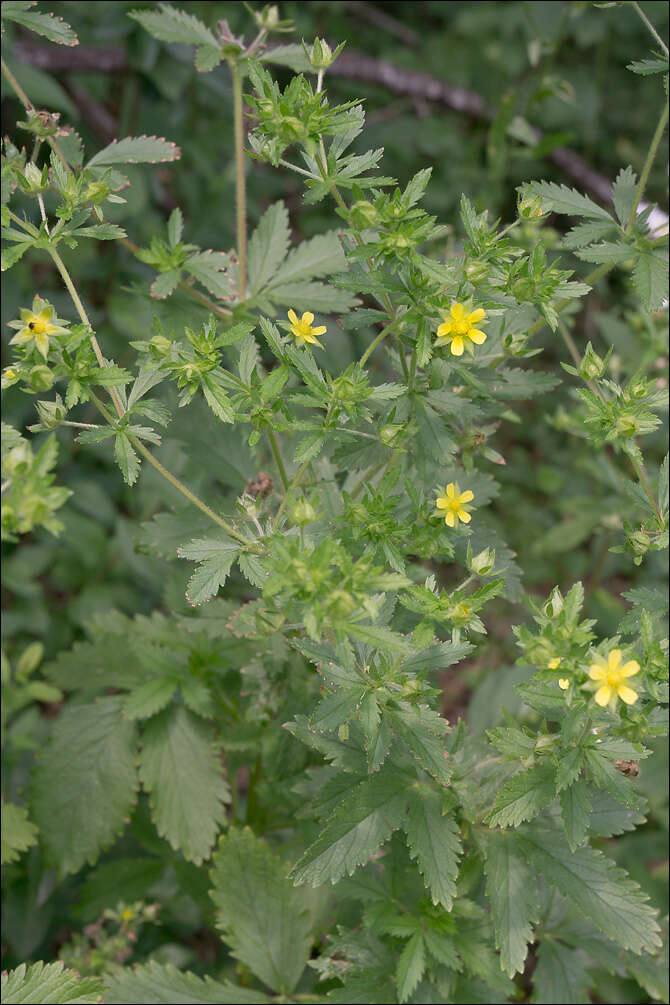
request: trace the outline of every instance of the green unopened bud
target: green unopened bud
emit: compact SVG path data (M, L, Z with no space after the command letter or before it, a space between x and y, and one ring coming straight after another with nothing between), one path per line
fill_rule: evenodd
M650 539L644 531L640 530L630 534L627 540L627 548L634 556L644 556L649 549L650 543Z
M28 163L24 169L24 176L28 184L27 186L27 190L32 193L37 193L41 192L43 188L42 179L42 172L34 163Z
M54 375L50 369L43 365L37 365L30 370L28 377L28 381L31 388L36 391L41 392L49 391L53 385L55 379Z
M517 205L518 215L523 219L527 220L532 219L536 219L542 216L544 212L540 197L535 195L528 195L519 199Z
M172 344L172 342L163 335L154 335L150 341L151 352L153 356L166 356L170 351Z
M555 587L544 607L544 613L549 617L558 617L564 606L564 600L558 587Z
M415 679L406 680L402 687L402 697L412 697L421 691L421 685L419 681Z
M493 570L495 563L495 550L487 547L479 553L473 557L470 552L467 566L470 571L475 574L483 577L489 575Z
M56 401L38 401L35 406L39 416L41 426L47 430L55 429L63 420L66 416L68 411L60 396L56 394Z
M629 413L624 413L616 420L616 432L626 438L633 438L638 432L638 425L636 417Z
M317 70L324 70L329 68L337 58L344 47L344 42L337 46L334 53L323 39L316 38L308 55L309 60L313 68Z
M104 201L110 193L110 189L108 185L100 182L93 182L88 185L85 194L85 199L91 201L96 204Z
M505 348L511 355L515 355L522 351L526 348L528 337L528 333L511 333L506 335L504 341Z
M379 223L380 217L379 213L372 203L366 200L359 200L352 205L350 209L350 223L357 229L364 229L368 227L374 227Z
M291 507L289 515L292 522L300 526L305 526L315 521L317 517L316 511L309 500L303 498L299 500Z
M537 736L534 746L535 753L552 749L556 743L556 736L547 734Z
M580 375L584 380L588 381L600 378L604 372L605 364L603 360L593 349L591 342L588 342L579 370Z
M386 446L396 445L400 439L403 428L403 425L399 423L389 423L382 427L379 434L381 442Z
M2 462L3 474L10 476L23 475L27 473L32 465L33 455L30 445L26 442L22 442L12 449L5 457Z
M465 276L470 282L475 284L487 278L490 268L489 264L481 261L470 261L465 267Z
M521 278L514 283L512 287L512 293L518 302L526 302L534 298L535 290L535 284L530 278Z
M304 124L297 117L291 116L282 116L279 120L280 134L285 141L290 142L298 141L304 138L306 134L306 130Z
M275 29L280 23L279 8L275 5L267 5L259 12L254 12L254 17L259 27L269 32Z

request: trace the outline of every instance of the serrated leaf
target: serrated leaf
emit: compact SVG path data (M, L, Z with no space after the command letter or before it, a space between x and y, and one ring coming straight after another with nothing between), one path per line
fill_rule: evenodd
M156 961L151 961L146 964L120 968L109 981L109 989L105 997L106 1005L181 1005L185 1003L192 1005L264 1005L272 1000L259 991L224 982L215 981L208 977L202 978L188 972L179 971L171 964L161 964Z
M425 971L425 947L423 937L420 932L415 932L407 942L400 956L396 972L396 976L398 991L398 1000L405 1003L415 990Z
M296 883L309 883L315 886L328 882L335 883L346 874L351 875L359 865L364 865L388 838L393 830L403 824L407 805L407 795L399 783L397 772L386 774L382 771L354 786L350 794L329 817L322 832L294 867L291 874Z
M65 707L56 722L52 739L38 763L32 790L32 813L41 833L49 856L63 875L76 871L87 863L91 864L122 830L134 804L137 784L135 766L137 739L135 724L123 719L121 698L115 696L102 698L91 704Z
M140 775L143 786L150 795L152 817L159 834L167 839L173 848L182 852L184 857L199 864L208 857L220 826L225 818L224 805L230 798L221 763L213 744L212 730L201 720L181 705L173 705L149 721L143 731L140 761Z
M532 1002L536 1005L551 1005L559 1001L564 1005L580 1005L588 996L585 982L586 960L583 953L578 949L574 949L547 935L540 940L537 952L538 962L532 976L533 987Z
M220 64L224 58L222 50L219 45L214 45L206 44L198 47L195 54L195 67L198 72L210 72Z
M633 271L633 279L635 288L644 309L650 312L658 310L662 305L668 294L668 267L667 252L665 258L661 253L645 252L639 255Z
M142 135L138 137L129 137L119 140L115 140L96 154L87 164L88 168L127 163L131 164L168 162L180 159L181 151L176 144L159 137Z
M378 625L348 624L347 631L350 636L372 647L382 649L388 649L395 652L407 653L410 648L410 643L405 637L383 626Z
M132 487L137 479L140 469L140 460L128 436L123 432L118 432L115 437L114 452L116 461L119 466L125 482Z
M560 794L560 802L566 837L570 848L573 852L585 839L588 832L591 813L591 801L589 787L584 779L579 778L568 788L563 790Z
M613 220L607 221L596 220L598 221L589 220L581 223L572 228L563 239L562 244L564 248L572 250L580 248L600 240L613 231L616 226Z
M637 61L634 61L627 65L627 69L639 75L648 75L658 73L667 72L669 65L667 56L664 58L660 56Z
M609 213L586 196L573 189L551 182L540 181L531 183L525 187L532 193L540 197L543 204L543 209L559 213L576 216L585 216L591 218L612 220Z
M89 977L83 978L74 970L65 969L63 962L44 963L40 961L29 966L21 964L14 970L2 973L2 1001L8 1005L20 1005L20 1003L66 1003L74 1005L92 1005L103 1001L104 985L100 977Z
M166 299L176 288L180 278L180 269L172 269L168 271L160 274L151 285L150 290L151 296L155 299Z
M37 842L38 829L29 819L27 810L10 802L3 802L1 816L1 853L0 858L1 864L11 863L18 860L22 852L26 850Z
M434 904L441 904L447 911L451 910L456 891L456 882L462 845L459 826L453 816L443 812L443 796L432 787L422 785L414 788L409 801L409 812L404 825L411 857L415 860L429 890Z
M214 856L211 877L213 884L211 895L217 910L217 923L234 956L247 966L264 984L283 996L290 995L295 989L307 963L312 943L310 920L305 892L296 889L288 879L286 867L266 843L255 837L249 828L233 830L221 840Z
M160 4L158 11L153 10L131 11L128 16L140 23L145 30L154 37L161 41L180 44L209 45L220 48L216 38L203 22L196 17L184 11L166 4Z
M390 712L395 731L410 750L423 769L443 785L449 785L453 773L449 765L445 739L448 724L439 714L425 705L417 707L404 703Z
M360 302L356 296L345 290L336 288L320 282L313 282L299 281L291 283L273 285L266 291L266 296L273 302L291 307L300 312L306 310L330 312L345 312L349 310Z
M520 823L533 817L552 801L555 795L555 771L551 765L538 764L516 775L506 783L498 793L489 822L490 827L517 827Z
M180 208L176 207L172 212L168 220L167 227L168 244L170 249L174 249L181 240L183 229L183 215Z
M343 272L346 268L346 261L337 232L332 231L303 242L291 251L269 285L269 289L298 281Z
M215 595L226 580L235 559L241 547L224 535L218 538L203 538L194 540L188 545L178 549L179 557L193 560L200 563L189 582L187 597L190 603L199 604Z
M249 242L248 253L248 274L249 292L251 296L263 288L278 270L288 251L290 240L288 213L283 201L279 201L269 207L261 219Z
M230 273L231 259L230 255L218 252L208 251L191 256L186 262L184 268L213 295L219 298L227 300L231 299L234 293L233 279Z
M78 37L71 27L61 18L49 13L45 13L29 10L12 9L9 4L3 4L2 16L15 22L57 44L72 46L79 45Z
M164 708L170 701L178 685L176 681L168 677L157 677L146 681L128 695L124 703L124 716L129 719L134 720L151 717Z
M613 202L618 219L623 227L627 226L635 201L637 185L637 176L630 165L620 171L612 187L612 194Z
M648 897L628 875L600 852L585 845L571 852L561 831L546 821L535 821L525 827L518 837L535 869L564 896L574 903L577 908L610 938L635 953L655 951L661 944L655 910L647 903Z
M512 978L516 972L523 972L528 945L533 939L533 929L539 920L540 910L537 894L537 882L525 855L520 849L515 834L492 832L487 835L485 868L487 879L486 889L490 902L496 938L496 946L500 951L500 967Z
M238 371L240 378L244 384L249 385L258 360L258 348L253 334L248 334L243 340L241 344L238 365Z

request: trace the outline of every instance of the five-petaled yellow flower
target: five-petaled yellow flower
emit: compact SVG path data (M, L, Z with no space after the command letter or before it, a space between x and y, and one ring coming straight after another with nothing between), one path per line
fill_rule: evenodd
M323 347L316 336L326 333L328 327L324 326L313 327L314 315L312 312L304 312L300 320L292 309L288 311L288 317L290 322L290 330L295 337L300 347L306 343L315 344Z
M558 685L561 690L567 690L570 685L570 680L566 678L558 678Z
M626 680L639 672L640 667L637 661L631 660L622 665L622 653L620 649L612 649L606 660L600 656L597 662L591 665L589 672L589 676L593 681L602 682L595 694L595 700L597 704L604 707L609 703L615 704L617 696L626 704L631 705L637 700L638 696L636 692L626 684Z
M55 309L47 302L38 296L33 299L32 309L23 308L19 310L20 320L9 321L8 326L19 330L10 341L10 344L25 345L34 340L35 345L45 360L47 359L49 343L49 337L68 334L68 329L59 324Z
M461 493L457 483L449 483L445 489L445 495L439 496L436 501L437 511L436 515L443 516L446 524L450 527L455 527L458 519L467 525L471 520L471 515L466 504L474 499L474 493L470 490Z
M562 661L561 657L557 657L550 660L547 665L548 669L552 670L558 668L558 667Z
M437 328L437 346L450 344L451 353L456 356L461 356L466 348L471 351L473 343L479 345L483 344L487 337L485 333L474 326L486 318L486 313L481 307L467 314L466 307L461 303L453 303L448 312L441 312L445 322Z

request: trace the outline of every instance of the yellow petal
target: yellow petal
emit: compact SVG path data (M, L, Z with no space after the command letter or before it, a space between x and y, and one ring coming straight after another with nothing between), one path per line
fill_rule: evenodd
M596 681L605 679L606 673L606 667L602 664L591 664L589 671L589 678Z
M464 306L460 303L454 303L450 308L450 315L456 322L463 318L464 314Z
M49 339L47 335L41 334L35 335L35 343L38 350L46 361L48 352Z
M481 321L486 317L486 311L481 308L476 309L468 315L467 320L471 325Z
M620 649L612 649L608 656L608 663L607 663L609 670L614 670L618 668L622 658L622 653Z
M559 688L562 690L567 690L570 685L569 679L564 678L560 678L558 681Z
M296 324L298 324L298 319L296 313L292 309L288 309L288 317L291 323L295 325Z
M619 687L617 691L619 698L628 705L631 705L637 701L638 695L633 689L624 685Z
M22 321L27 322L31 320L35 317L34 313L30 309L24 308L19 309L19 315Z
M479 345L483 344L486 340L487 336L484 332L478 329L469 329L468 336L475 344Z
M312 334L317 335L322 335L326 333L327 331L327 326L319 326L312 329Z
M462 356L464 349L464 345L463 336L457 335L451 343L451 353L456 356Z
M471 490L467 490L460 495L460 503L462 504L467 503L474 499L474 494Z
M308 311L303 313L302 318L302 322L311 325L314 320L314 314Z
M439 497L436 501L436 505L439 510L443 510L449 508L449 500L444 497Z
M619 671L621 677L627 678L635 675L639 672L640 668L639 664L636 660L631 660L626 663Z
M450 509L445 516L445 522L448 526L453 528L455 526L456 520L454 512Z
M612 689L608 685L604 685L595 692L595 700L598 705L602 707L607 706L612 694Z
M552 670L558 668L561 662L561 658L557 657L549 661L547 668Z
M450 483L446 486L445 490L447 497L454 499L456 492L456 488L455 483Z
M471 522L471 514L467 512L467 511L463 509L459 509L457 514L459 518L462 522L467 523Z
M450 334L452 327L452 322L445 322L438 327L436 334L438 338L446 338Z

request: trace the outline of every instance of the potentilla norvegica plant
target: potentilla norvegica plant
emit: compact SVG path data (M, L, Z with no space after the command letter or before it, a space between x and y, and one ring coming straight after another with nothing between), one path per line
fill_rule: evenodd
M613 542L634 568L668 547L668 467L642 452L668 400L650 358L626 374L574 335L579 304L607 273L624 266L646 320L664 305L668 238L651 233L641 199L667 123L667 47L651 24L653 54L634 54L633 74L658 74L660 116L639 176L626 166L613 183L611 208L555 182L521 185L516 219L505 227L461 198L462 248L440 255L446 227L421 208L431 168L401 182L379 175L382 150L366 150L362 103L332 104L324 84L342 46L274 42L292 27L273 5L250 13L253 40L166 4L129 14L157 41L195 46L195 67L205 75L224 63L232 78L237 199L235 249L203 249L191 243L178 207L146 248L104 215L127 191L123 165L178 161L176 145L154 136L122 137L90 156L73 131L33 103L3 61L5 80L24 106L27 149L6 143L3 159L3 270L27 256L54 266L72 303L64 319L39 291L19 312L3 384L40 396L30 432L2 426L3 534L12 543L39 527L56 534L71 491L58 467L58 438L74 436L85 450L112 450L122 477L132 487L148 465L165 481L165 507L142 530L146 548L194 567L186 592L192 611L131 617L113 609L90 620L88 637L43 666L34 645L3 670L8 762L39 744L26 738L25 710L37 701L60 703L27 785L3 807L3 861L15 872L39 850L49 890L85 872L99 921L87 945L77 934L51 962L27 960L3 978L6 1001L427 1002L588 1001L599 973L614 975L640 999L663 999L664 921L636 879L618 865L615 837L642 825L648 808L637 778L667 727L667 646L662 593L648 585L632 591L632 606L613 635L585 616L582 584L524 599L532 617L514 630L524 671L513 714L484 734L441 715L440 672L454 676L485 640L488 607L495 598L523 599L513 547L497 533L497 429L519 419L511 406L572 381L574 406L554 421L586 449L627 518ZM106 356L66 250L96 240L119 241L152 271L146 282L164 309L122 367ZM258 467L233 504L180 480L159 451L175 406L209 409L208 438L243 433ZM177 896L218 928L228 956L204 978L173 965L179 955L128 956L139 925L154 926L164 900ZM284 201L270 205L248 237L244 176L256 160L300 177L306 203L333 207L333 228L293 246ZM77 44L72 28L28 3L5 3L2 16L59 44ZM568 375L538 369L533 338L548 326L566 346ZM548 216L572 218L558 257L542 234ZM194 321L186 326L170 321L170 300L179 292L193 299ZM340 365L338 347L351 332L363 351ZM295 72L286 87L275 80L273 66Z

